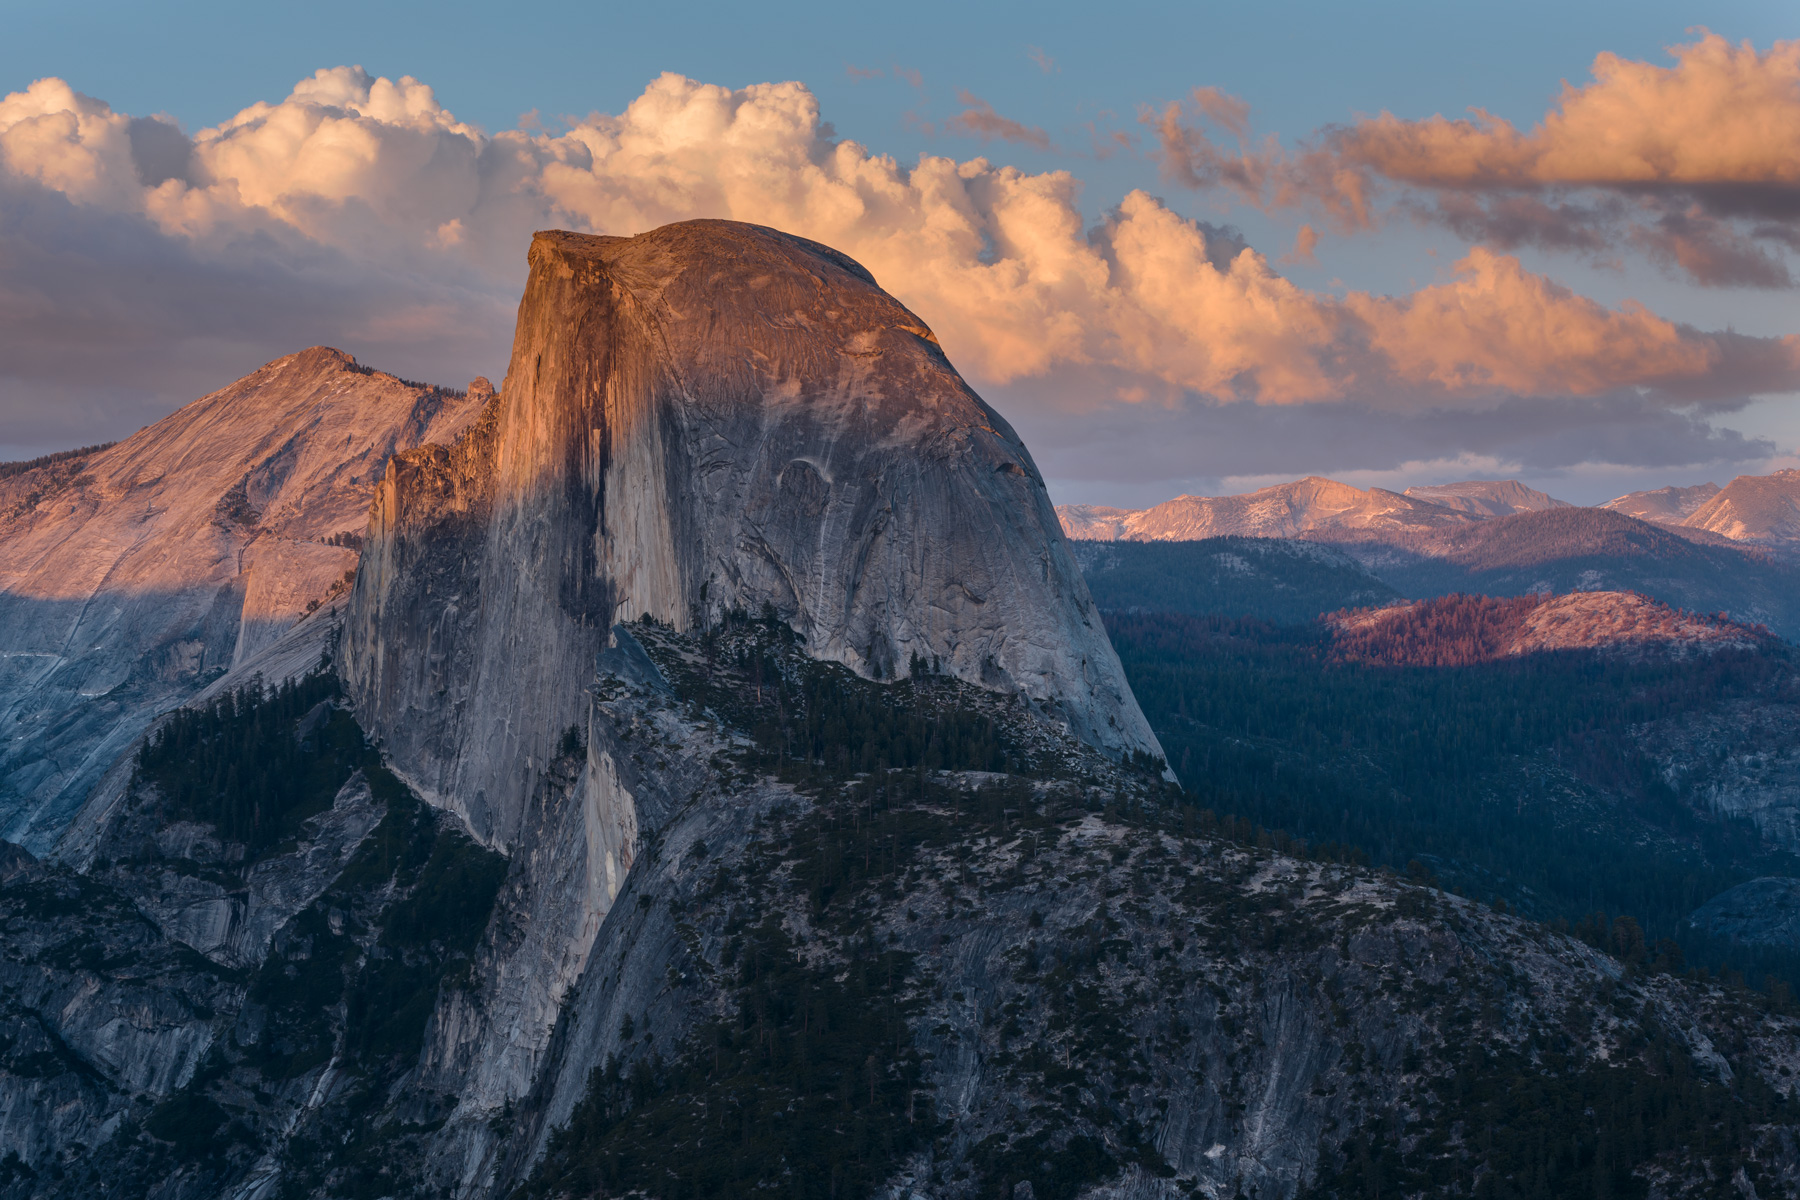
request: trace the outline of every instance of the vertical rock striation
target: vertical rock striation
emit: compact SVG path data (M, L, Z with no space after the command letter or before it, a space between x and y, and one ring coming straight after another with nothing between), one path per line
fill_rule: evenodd
M520 832L530 786L563 729L586 720L585 686L614 621L648 614L681 630L705 624L727 609L773 607L804 639L809 652L878 679L906 675L918 664L1024 697L1109 754L1161 753L1130 691L1069 551L1035 465L1012 429L955 373L926 325L881 290L862 267L831 249L768 229L721 220L677 223L630 239L551 232L537 235L502 399L456 448L426 448L396 457L378 491L346 635L347 681L365 723L418 788L461 814L490 844L511 845Z

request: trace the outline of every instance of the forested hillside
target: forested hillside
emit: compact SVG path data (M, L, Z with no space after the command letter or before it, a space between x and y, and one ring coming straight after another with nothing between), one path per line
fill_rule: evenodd
M1408 537L1374 533L1337 536L1332 540L1402 594L1417 599L1464 592L1506 597L1537 592L1624 590L1642 592L1678 609L1727 613L1741 621L1765 624L1785 638L1800 636L1800 574L1790 562L1699 529L1677 531L1602 508L1561 508L1518 514Z
M1688 915L1715 895L1759 876L1800 876L1800 859L1749 822L1712 812L1703 775L1672 787L1642 730L1734 704L1793 705L1794 658L1791 649L1727 650L1702 659L1627 658L1591 652L1546 653L1460 666L1397 666L1346 660L1325 625L1281 627L1261 621L1168 614L1112 614L1107 621L1136 694L1185 786L1201 808L1240 817L1301 839L1353 846L1372 860L1545 920L1600 926L1623 914L1639 923L1647 956L1800 981L1800 958L1791 951L1727 944L1684 924Z
M1722 617L1682 612L1636 593L1586 592L1558 596L1535 594L1504 598L1462 595L1332 613L1321 618L1332 640L1332 660L1396 666L1468 666L1527 654L1594 649L1615 655L1672 658L1730 650L1755 650L1769 647L1775 639L1766 629L1741 625Z
M1316 543L1281 538L1221 537L1192 541L1071 541L1071 545L1094 600L1104 610L1136 609L1250 617L1281 623L1300 623L1336 609L1386 603L1401 596L1342 551Z

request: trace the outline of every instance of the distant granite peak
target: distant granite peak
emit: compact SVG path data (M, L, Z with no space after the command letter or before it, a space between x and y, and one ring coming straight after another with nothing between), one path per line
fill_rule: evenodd
M1196 540L1226 536L1295 538L1326 531L1371 530L1419 530L1464 524L1481 516L1381 488L1362 489L1323 477L1310 477L1237 495L1218 497L1180 496L1143 511L1068 505L1057 510L1070 537L1101 540Z
M1478 517L1495 517L1530 511L1542 511L1572 505L1514 480L1473 480L1446 484L1409 487L1404 490L1404 495L1437 504Z
M1629 493L1607 502L1599 507L1644 520L1664 524L1679 525L1722 490L1715 484L1709 482L1691 487L1668 486L1651 490Z
M1687 528L1701 529L1740 541L1790 549L1800 543L1800 470L1789 468L1764 476L1738 476L1689 515L1682 523Z

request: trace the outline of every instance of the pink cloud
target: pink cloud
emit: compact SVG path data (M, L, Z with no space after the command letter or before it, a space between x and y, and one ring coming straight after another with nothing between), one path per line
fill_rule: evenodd
M1320 239L1319 234L1309 224L1302 224L1297 231L1295 244L1292 250L1278 261L1285 265L1295 265L1299 264L1318 265L1315 251Z
M990 104L965 89L958 89L958 99L965 106L963 110L945 121L943 125L945 132L956 133L977 137L984 141L995 139L1030 146L1040 150L1049 150L1053 148L1048 134L1041 128L1026 125L998 114Z
M281 101L257 104L183 142L186 167L147 171L147 142L133 143L132 119L51 80L0 100L0 187L56 199L38 208L89 230L96 221L153 242L159 280L190 270L211 280L268 277L271 259L296 278L336 279L346 262L387 289L418 288L404 304L437 303L445 328L474 328L511 303L531 230L555 226L628 235L684 218L719 217L769 224L837 247L856 258L933 327L955 363L983 386L1083 370L1110 374L1093 403L1138 387L1146 397L1193 393L1272 406L1345 402L1398 410L1490 410L1507 395L1576 398L1633 390L1652 404L1731 406L1748 394L1800 390L1800 341L1695 331L1637 307L1600 306L1493 250L1471 251L1448 280L1403 297L1312 292L1279 275L1264 256L1134 190L1095 228L1084 218L1076 176L927 154L910 167L830 133L813 92L793 81L730 89L669 74L652 81L623 112L582 117L558 132L513 129L490 137L447 112L426 85L341 67L312 76ZM1049 138L967 95L957 131L1048 148ZM44 287L16 243L0 259L0 307L28 304ZM1248 112L1213 95L1190 96L1173 119L1236 123L1248 133ZM1223 177L1251 151L1213 163L1179 138L1191 157L1168 168ZM382 326L381 337L427 344L431 330ZM1269 190L1278 184L1243 168L1241 186ZM1318 244L1310 224L1295 239L1297 258ZM1696 240L1707 234L1699 219L1668 234ZM255 297L209 309L243 316ZM183 307L166 305L159 318L178 322Z
M1528 133L1477 108L1467 119L1402 120L1387 113L1360 121L1337 137L1336 151L1346 160L1394 181L1432 187L1516 187L1548 184L1615 187L1740 185L1781 190L1800 188L1800 41L1777 42L1766 52L1707 33L1698 42L1669 48L1677 64L1666 68L1601 52L1594 61L1593 82L1581 88L1565 84L1557 106Z
M1781 255L1800 240L1800 41L1777 42L1765 52L1706 33L1692 43L1669 48L1675 64L1666 67L1603 53L1595 58L1591 83L1565 84L1556 105L1529 131L1478 108L1465 118L1402 119L1386 112L1320 131L1290 152L1271 138L1251 144L1245 104L1214 89L1196 89L1186 101L1143 116L1155 135L1165 178L1192 188L1223 187L1264 210L1291 207L1315 210L1343 232L1368 229L1390 214L1442 225L1470 239L1503 248L1527 245L1600 257L1630 247L1698 283L1722 286L1787 287L1793 282ZM1206 132L1209 125L1234 137L1238 149L1226 150Z

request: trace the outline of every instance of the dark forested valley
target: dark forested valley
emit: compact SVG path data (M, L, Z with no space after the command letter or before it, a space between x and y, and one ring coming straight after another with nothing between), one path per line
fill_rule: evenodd
M1238 818L1305 843L1343 846L1369 861L1613 946L1616 925L1627 956L1702 971L1735 973L1763 988L1800 986L1800 948L1779 938L1746 936L1691 917L1711 900L1753 880L1800 875L1799 849L1772 815L1794 803L1782 779L1768 780L1752 805L1717 802L1743 791L1740 765L1787 761L1794 745L1768 729L1800 729L1800 692L1792 646L1748 632L1744 647L1688 654L1662 649L1583 648L1496 657L1494 646L1532 601L1454 598L1421 607L1418 618L1343 632L1322 621L1278 623L1254 618L1147 611L1111 612L1107 623L1137 696L1194 803L1219 818Z

